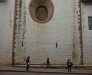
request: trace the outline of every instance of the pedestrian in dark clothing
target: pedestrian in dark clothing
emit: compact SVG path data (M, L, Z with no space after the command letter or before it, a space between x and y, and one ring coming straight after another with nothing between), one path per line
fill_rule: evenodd
M49 58L47 58L46 64L46 68L49 68Z
M29 57L30 59L29 55L26 60L26 69L28 72L30 64L29 63Z
M71 68L73 64L72 63L70 59L69 58L67 62L68 72L71 72Z

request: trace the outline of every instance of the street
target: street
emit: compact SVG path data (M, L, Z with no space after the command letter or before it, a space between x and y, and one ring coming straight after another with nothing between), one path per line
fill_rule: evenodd
M29 71L26 71L26 69L21 67L5 67L1 66L0 69L0 75L92 75L92 70L78 70L72 69L72 72L67 72L67 69L53 69L39 68L30 68Z

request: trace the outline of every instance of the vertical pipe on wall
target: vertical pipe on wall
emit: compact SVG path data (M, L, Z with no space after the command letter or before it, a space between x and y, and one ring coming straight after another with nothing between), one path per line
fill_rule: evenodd
M14 13L14 20L13 33L13 37L12 50L12 65L11 63L12 67L15 63L15 58L14 60L15 55L14 48L15 48L14 43L15 45L15 36L16 32L15 34L16 26L16 21L17 9L17 4L18 0L15 0L15 4Z

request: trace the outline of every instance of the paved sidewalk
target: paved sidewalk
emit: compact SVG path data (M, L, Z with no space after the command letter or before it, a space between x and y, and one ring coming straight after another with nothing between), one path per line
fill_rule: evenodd
M92 75L92 70L78 70L72 69L72 72L67 72L67 69L53 69L39 68L30 68L28 72L27 72L25 68L21 67L8 67L0 66L0 75L54 75L52 74L57 75Z

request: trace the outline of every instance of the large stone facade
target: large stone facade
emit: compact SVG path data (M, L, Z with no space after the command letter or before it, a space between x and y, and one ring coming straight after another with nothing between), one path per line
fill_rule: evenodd
M30 5L32 1L36 2L34 1L36 0L19 0L11 1L13 0L8 0L4 3L0 3L0 12L0 64L3 65L7 65L14 64L12 65L19 64L25 64L26 57L29 56L30 56L31 64L35 64L36 65L41 64L39 65L44 65L46 62L47 56L50 60L50 64L53 65L61 65L66 64L67 59L71 58L70 59L74 62L73 63L77 65L82 65L84 62L84 65L92 65L91 52L91 41L89 41L89 37L91 40L91 32L90 30L90 35L88 34L89 32L86 25L88 23L87 21L84 25L85 21L83 19L87 20L87 16L84 14L89 15L87 10L89 9L83 7L87 5L85 5L79 0L47 0L47 2L46 3L40 2L44 0L39 0L38 3L39 3L38 6L46 6L48 11L48 15L51 14L52 16L49 20L45 21L38 21L34 20L35 15L35 12L33 13L30 12L33 12L30 8L36 7L32 10L35 10L36 10L37 6L34 6L36 4ZM48 1L51 2L52 6L53 7L48 8L47 6L49 6ZM90 16L92 15L91 13L92 11L90 10L92 6L91 5L87 7L90 7L89 12L90 12ZM33 18L32 14L34 15L34 17ZM85 29L84 27L85 25Z

